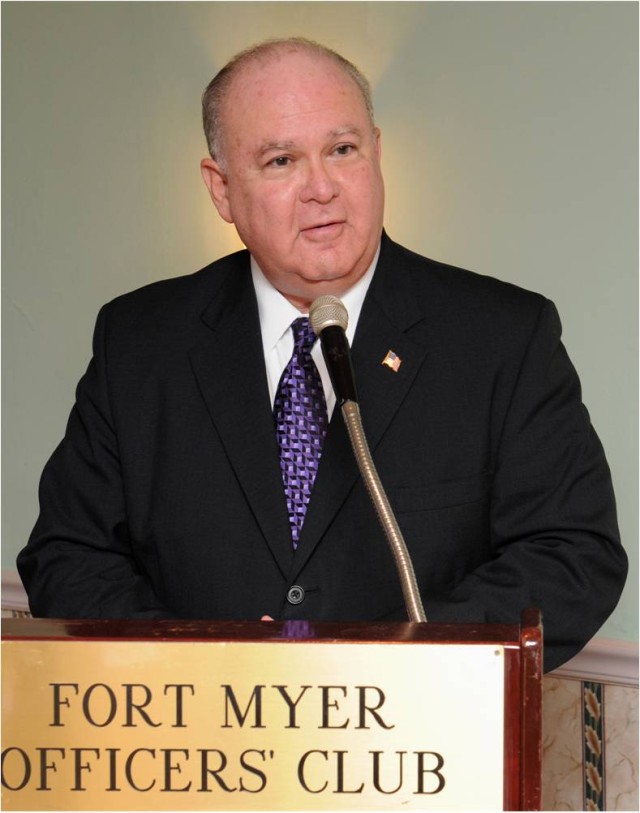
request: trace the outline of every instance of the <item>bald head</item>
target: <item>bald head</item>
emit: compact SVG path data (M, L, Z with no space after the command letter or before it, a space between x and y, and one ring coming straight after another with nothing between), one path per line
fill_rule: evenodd
M306 40L282 40L262 44L236 57L210 84L202 100L211 156L200 161L203 179L218 213L226 222L234 224L239 236L272 286L303 312L322 293L340 296L357 282L373 261L381 237L384 199L380 131L373 125L367 81L339 55Z
M303 53L315 56L320 60L328 60L346 74L357 86L368 115L372 130L374 126L374 116L370 85L368 81L358 68L338 53L314 41L299 37L267 40L244 50L235 55L218 73L211 81L203 93L202 102L203 125L210 156L221 165L225 165L225 153L223 120L225 104L234 83L249 67L278 61L292 54Z

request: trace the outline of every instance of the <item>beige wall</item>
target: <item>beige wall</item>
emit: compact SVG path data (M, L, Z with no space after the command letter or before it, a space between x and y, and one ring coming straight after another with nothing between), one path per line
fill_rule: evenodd
M588 810L638 811L638 686L584 681L547 676L543 679L542 720L542 811Z
M237 49L266 36L301 34L318 39L348 54L373 79L378 121L383 130L388 199L386 225L391 236L421 253L542 291L556 302L564 321L565 341L582 378L585 399L607 450L617 490L622 530L632 561L632 576L620 606L602 633L613 638L636 640L637 574L637 3L589 3L408 3L6 3L2 5L3 177L3 568L10 570L35 518L37 481L42 466L62 435L77 379L88 363L93 322L100 304L112 297L156 279L191 272L239 245L232 229L218 221L199 179L198 163L205 150L199 122L199 96L208 79Z

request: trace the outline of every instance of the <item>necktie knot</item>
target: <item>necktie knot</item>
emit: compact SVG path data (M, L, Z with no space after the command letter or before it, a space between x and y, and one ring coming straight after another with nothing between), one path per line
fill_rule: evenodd
M316 337L308 317L300 317L291 324L294 340L294 350L299 353L304 352L310 352L315 341Z

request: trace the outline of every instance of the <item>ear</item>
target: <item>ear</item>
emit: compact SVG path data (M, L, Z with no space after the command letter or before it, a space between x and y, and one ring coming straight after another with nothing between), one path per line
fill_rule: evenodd
M226 175L217 162L210 158L203 158L200 165L202 177L217 211L224 220L229 223L233 223L228 195L228 184Z
M375 149L378 161L382 160L381 159L381 132L379 128L375 126L374 131Z

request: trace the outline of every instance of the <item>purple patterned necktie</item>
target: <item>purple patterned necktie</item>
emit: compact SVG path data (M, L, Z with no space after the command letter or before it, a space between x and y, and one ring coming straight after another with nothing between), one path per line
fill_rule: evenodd
M320 376L311 355L311 349L316 337L307 317L295 319L291 326L294 337L294 347L293 354L280 379L274 403L274 415L276 426L276 435L280 451L280 463L291 527L293 547L297 548L301 530L314 481L316 476L328 423L326 403Z

